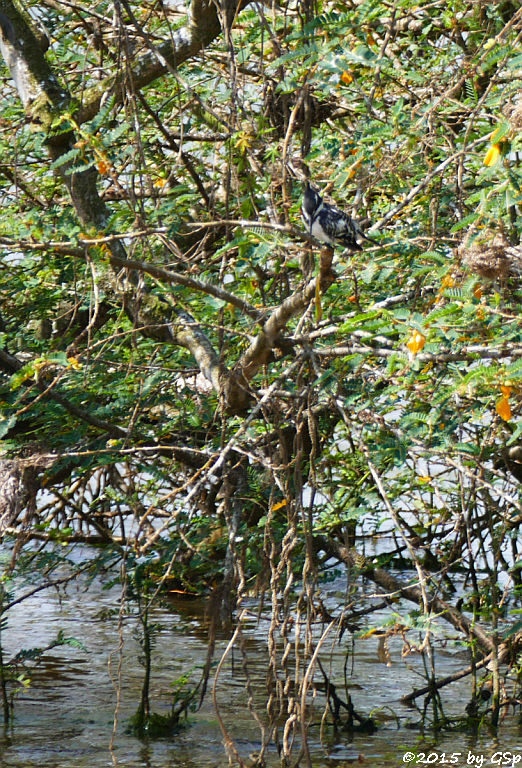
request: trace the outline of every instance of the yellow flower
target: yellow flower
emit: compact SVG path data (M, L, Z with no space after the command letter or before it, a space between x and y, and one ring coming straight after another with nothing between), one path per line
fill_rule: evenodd
M406 344L412 355L414 356L423 349L426 341L426 337L421 333L417 330L412 330L409 339Z
M443 289L450 288L455 286L455 280L453 276L448 274L446 275L445 275L441 283L441 289Z
M486 154L483 162L485 166L489 167L495 165L499 158L500 154L500 146L497 144L493 144L489 149Z
M511 409L508 397L504 396L498 400L496 404L496 410L498 414L504 421L508 421L511 419L512 415Z
M236 140L234 146L239 149L242 154L245 154L252 145L253 139L253 134L248 131L239 131L236 136Z
M100 175L104 175L108 174L111 169L111 165L109 161L104 157L101 157L97 164L97 168Z

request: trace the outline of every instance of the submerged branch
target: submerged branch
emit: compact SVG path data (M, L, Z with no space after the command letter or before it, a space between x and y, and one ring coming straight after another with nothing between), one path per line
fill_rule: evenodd
M391 594L402 597L418 605L422 605L423 596L420 588L416 586L406 586L397 578L383 569L374 565L359 554L355 548L349 548L323 536L318 536L313 539L317 551L322 551L351 567L357 568L368 578ZM440 598L429 596L429 608L454 627L465 634L469 638L474 638L484 654L494 652L495 646L493 638L478 624L469 620L464 614Z

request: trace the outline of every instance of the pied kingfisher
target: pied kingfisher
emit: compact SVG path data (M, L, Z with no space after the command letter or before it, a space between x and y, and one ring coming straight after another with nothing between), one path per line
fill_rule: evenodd
M339 244L353 251L362 251L361 240L367 240L375 244L379 244L365 235L362 231L360 225L346 213L334 206L326 203L309 181L306 181L301 209L302 217L310 235L332 247Z

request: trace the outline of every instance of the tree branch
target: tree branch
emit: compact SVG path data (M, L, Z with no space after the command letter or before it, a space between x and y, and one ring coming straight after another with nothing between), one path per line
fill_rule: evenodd
M241 357L236 367L247 381L251 380L257 372L268 360L272 350L276 345L281 333L291 318L305 309L318 293L323 293L330 286L334 279L333 274L330 270L332 254L329 249L323 249L321 256L321 266L319 275L308 282L303 289L290 296L278 307L273 311L263 325L259 334Z
M221 375L221 368L218 356L207 337L203 332L197 322L186 311L178 310L177 315L177 320L168 325L173 342L189 349L203 374L212 385L215 392L220 394L222 388Z
M51 389L43 382L36 381L35 384L40 391L46 391L46 396L59 404L68 412L73 416L84 422L89 424L115 437L123 438L128 436L128 430L117 425L112 424L91 414L86 410L75 405L69 400L58 393ZM23 363L5 350L0 348L0 368L7 373L12 374L18 371L23 367Z
M171 39L155 47L141 58L133 69L133 84L137 91L168 72L176 69L184 62L197 54L222 33L215 2L211 0L193 0L190 5L188 21L185 26L173 31ZM107 78L86 92L84 102L76 118L79 124L90 120L97 114L102 99L113 97L118 101L122 100L123 90L123 78L127 76L123 74Z
M48 130L51 126L54 117L53 110L57 108L64 108L70 102L69 95L61 87L44 55L44 46L41 39L34 31L28 15L19 10L11 0L0 0L0 51L9 69L24 108L34 130Z
M212 296L234 306L244 314L257 321L262 318L262 312L244 300L224 289L206 282L201 281L186 274L167 269L156 264L135 259L129 259L117 253L109 252L108 257L111 264L115 267L133 272L143 273L167 283L181 285ZM62 255L70 256L86 262L85 249L75 247L72 242L57 242L38 243L22 240L14 240L0 236L0 243L11 247L15 250L49 251ZM88 246L109 244L120 240L128 235L116 235L91 239L83 238L79 241ZM145 232L144 236L155 233Z

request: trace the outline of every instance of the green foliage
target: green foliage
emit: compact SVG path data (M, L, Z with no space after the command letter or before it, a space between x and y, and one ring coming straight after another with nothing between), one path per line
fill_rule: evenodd
M280 590L288 612L293 579L319 570L314 535L358 549L375 541L377 562L438 571L441 575L468 568L462 603L491 619L501 583L511 577L513 528L520 515L520 461L507 450L520 447L522 402L521 255L521 53L513 3L431 2L320 2L313 14L308 3L243 8L229 33L210 42L203 54L164 67L163 48L185 20L155 3L108 4L60 8L32 1L26 4L52 36L46 58L70 93L61 113L54 107L52 134L26 129L24 112L11 86L2 90L0 132L0 449L7 458L49 457L37 465L33 490L40 482L42 513L10 522L55 550L78 543L106 549L92 557L92 575L125 557L129 598L139 605L144 666L150 662L157 627L148 621L148 603L162 584L185 594L218 594L225 609L237 586L262 592L269 582L276 616ZM349 254L337 248L332 270L326 276L319 247L306 244L299 214L302 186L291 160L306 161L315 185L363 222L372 221L379 244ZM133 726L141 734L178 723L171 715L163 724L142 707ZM406 630L428 631L425 617L401 618ZM484 606L477 603L479 576L488 580ZM312 273L320 283L300 302ZM42 557L33 561L39 574L52 565ZM312 588L305 599L312 617Z

